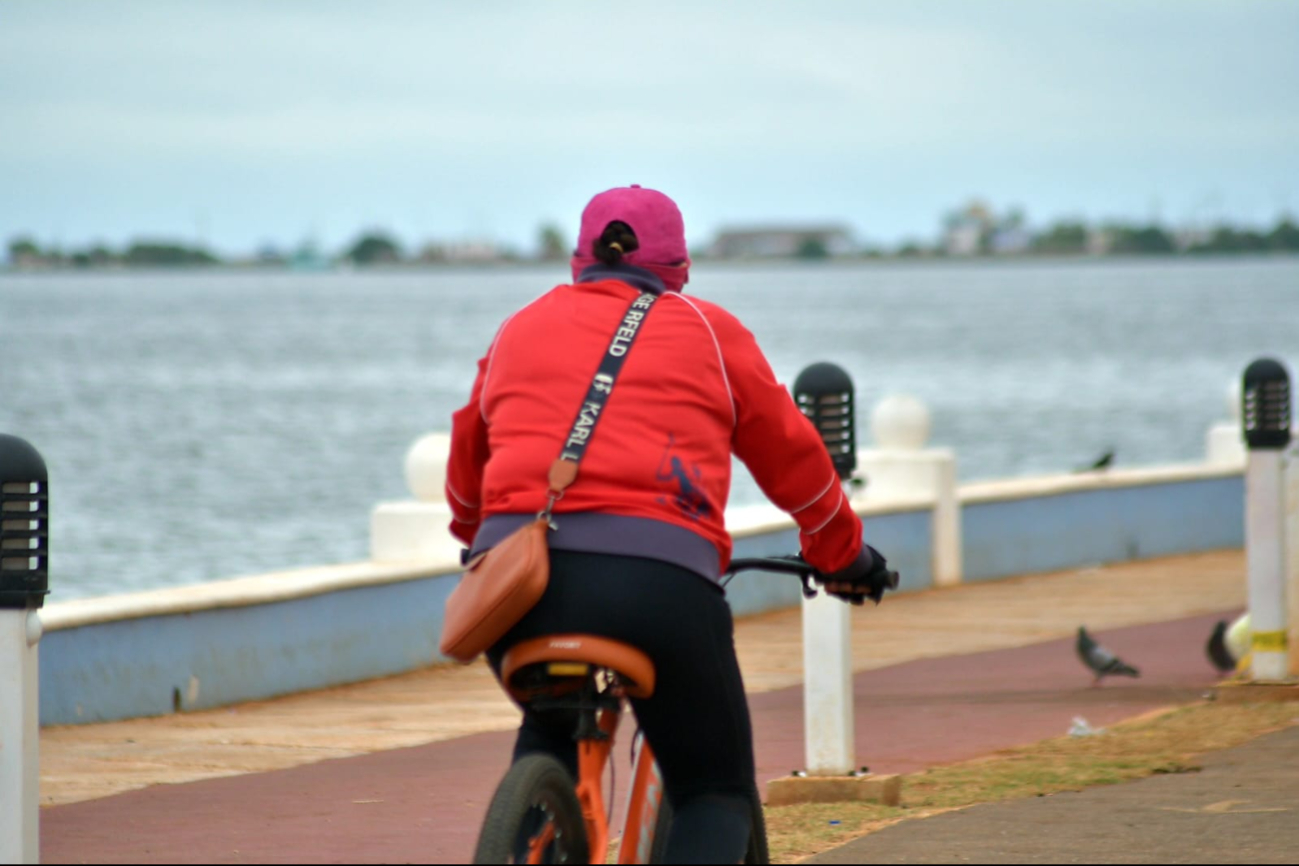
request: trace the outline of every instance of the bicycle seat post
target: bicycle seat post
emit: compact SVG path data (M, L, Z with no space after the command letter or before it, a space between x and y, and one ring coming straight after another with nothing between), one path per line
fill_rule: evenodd
M578 761L579 777L577 781L576 792L588 830L592 862L605 862L609 836L609 817L607 813L602 780L611 755L616 730L620 720L623 700L612 693L611 687L597 693L596 707L589 713L584 712L578 726ZM591 679L594 684L597 675L593 671Z

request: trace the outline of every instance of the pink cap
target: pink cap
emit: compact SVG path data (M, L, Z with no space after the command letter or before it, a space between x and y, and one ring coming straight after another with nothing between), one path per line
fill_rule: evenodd
M621 221L629 225L638 239L639 247L624 256L623 261L630 265L675 265L689 263L682 216L675 202L663 193L634 184L630 186L611 189L594 196L583 211L576 255L583 258L592 256L594 244L611 221Z

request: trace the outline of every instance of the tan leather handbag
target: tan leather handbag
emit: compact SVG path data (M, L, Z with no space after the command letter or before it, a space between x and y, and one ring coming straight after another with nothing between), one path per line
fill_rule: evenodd
M447 600L440 647L443 654L465 663L472 661L503 635L534 606L544 592L549 579L549 558L546 534L550 529L545 521L538 519L518 529L500 543L471 562L465 575Z
M496 642L536 604L547 586L549 577L549 554L547 534L551 527L549 509L532 521L516 530L495 546L471 560L463 577L446 602L440 648L443 654L462 663L470 662ZM576 464L569 462L573 477L576 473ZM561 460L552 465L552 476Z
M622 365L647 312L658 296L646 291L633 302L603 358L560 455L548 472L548 504L536 519L514 531L497 545L473 558L446 603L440 646L441 653L463 663L471 662L505 635L540 600L549 580L549 555L547 533L555 527L552 518L553 507L576 477L579 464Z

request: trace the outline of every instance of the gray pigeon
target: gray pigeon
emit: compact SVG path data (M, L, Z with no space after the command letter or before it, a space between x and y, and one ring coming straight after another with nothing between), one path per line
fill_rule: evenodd
M1079 626L1076 644L1077 653L1082 662L1096 675L1092 685L1098 685L1105 676L1118 675L1136 678L1140 676L1140 671L1124 662L1103 646L1098 643L1089 635L1084 627Z

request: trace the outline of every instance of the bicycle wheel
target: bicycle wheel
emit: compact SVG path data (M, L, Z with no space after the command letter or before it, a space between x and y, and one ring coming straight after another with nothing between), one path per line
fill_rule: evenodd
M589 857L585 826L571 776L559 762L547 755L534 754L526 756L515 762L498 787L487 812L473 860L477 864L542 863L588 863Z

